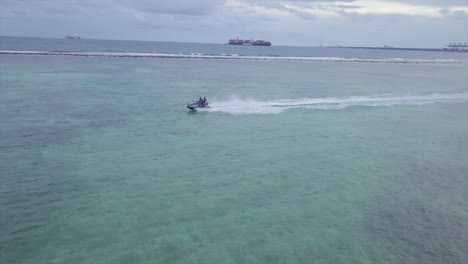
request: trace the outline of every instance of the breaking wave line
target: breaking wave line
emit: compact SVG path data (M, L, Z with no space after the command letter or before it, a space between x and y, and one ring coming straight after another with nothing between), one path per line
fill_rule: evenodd
M91 57L101 57L136 58L159 58L174 59L178 58L211 59L250 60L272 60L295 61L328 62L340 62L363 63L406 63L419 64L436 63L440 64L457 63L463 63L463 60L449 59L420 59L398 58L382 58L378 59L356 58L334 57L301 57L279 56L252 56L233 54L225 54L211 55L199 53L179 53L175 54L169 53L137 53L127 52L79 52L57 51L22 51L0 50L0 54L19 55L43 55L68 56Z

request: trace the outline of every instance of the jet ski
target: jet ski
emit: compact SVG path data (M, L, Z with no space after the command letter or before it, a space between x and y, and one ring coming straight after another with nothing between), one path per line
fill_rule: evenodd
M188 103L186 107L191 110L194 111L198 110L196 109L205 108L210 108L209 104L207 103L209 102L196 101L192 101L194 102Z

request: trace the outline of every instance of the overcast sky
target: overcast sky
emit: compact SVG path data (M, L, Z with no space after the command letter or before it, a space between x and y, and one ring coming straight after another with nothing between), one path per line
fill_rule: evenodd
M84 38L142 40L225 43L232 37L267 39L272 41L274 45L299 45L303 46L324 45L353 45L378 46L387 45L401 47L440 47L450 42L468 42L468 0L346 0L340 1L324 0L86 0L0 0L0 36L24 36L63 37L69 34L76 34Z

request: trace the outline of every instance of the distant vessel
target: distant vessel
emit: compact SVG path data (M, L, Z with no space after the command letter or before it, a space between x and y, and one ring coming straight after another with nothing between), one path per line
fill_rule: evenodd
M66 39L73 39L77 40L80 39L80 36L76 35L68 35L67 34Z
M273 44L269 41L263 40L256 40L248 39L250 40L239 39L239 37L235 38L237 39L230 39L228 43L230 45L235 45L254 46L270 46Z
M443 50L446 51L464 52L468 52L468 43L450 43L444 47Z

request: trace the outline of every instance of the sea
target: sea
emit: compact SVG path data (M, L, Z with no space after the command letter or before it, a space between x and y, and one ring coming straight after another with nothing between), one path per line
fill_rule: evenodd
M216 44L0 37L0 263L80 263L202 263L206 264L239 263L314 263L457 264L468 263L468 53L277 46L262 47ZM187 110L186 104L205 95L211 107L195 112Z

